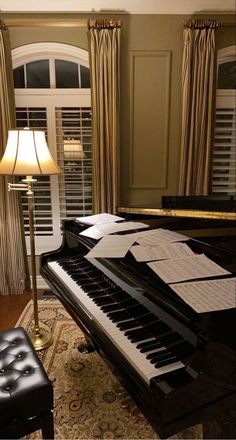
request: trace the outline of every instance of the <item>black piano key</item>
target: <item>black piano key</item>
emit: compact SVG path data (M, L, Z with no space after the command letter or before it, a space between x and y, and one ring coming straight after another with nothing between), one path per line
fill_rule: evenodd
M129 321L118 323L117 326L119 329L123 331L135 328L135 327L139 327L140 325L137 320L133 319L130 319Z
M132 297L127 293L125 292L120 289L120 291L116 293L112 294L113 298L118 302L119 302L130 299Z
M153 336L155 343L161 344L159 345L161 346L165 345L168 343L175 342L173 341L178 341L182 340L181 336L177 333L173 331L171 331L163 335ZM150 345L152 343L148 341L146 342L141 342L141 343L137 345L137 348L141 351L144 347L144 349Z
M108 298L106 299L111 298L112 300L113 303L115 301L112 299L111 295L107 294L106 293L106 292L102 290L98 290L93 292L88 292L87 295L89 297L93 300L103 297L106 298L104 297Z
M138 340L147 339L146 336L151 337L150 333L146 331L141 327L142 328L140 328L129 330L125 332L125 336L133 342L137 342ZM141 338L141 339L138 338L142 337Z
M170 356L175 355L180 359L184 358L190 355L193 351L193 347L186 341L184 341L179 344L174 345L171 349L168 348L154 354L154 353L147 356L151 363L156 363L154 362L160 361L169 357Z
M99 306L105 306L103 305L113 304L114 302L110 296L102 296L104 297L94 298L93 301L94 303Z
M111 304L102 306L101 309L104 313L108 313L112 311L117 311L122 309L122 306L118 303L113 303Z
M159 318L157 317L152 313L149 313L145 315L140 317L139 319L138 317L138 322L139 320L140 324L144 325L144 326L153 324L159 322Z
M89 279L85 277L81 277L81 275L73 275L71 278L76 282L82 286L83 285L85 285L89 283Z
M155 339L154 341L150 341L150 343L147 342L142 344L138 344L140 345L136 347L139 348L139 349L141 353L148 353L150 351L154 350L154 349L163 347L163 344ZM141 346L141 348L138 347ZM147 345L144 345L145 344Z
M123 311L111 312L107 314L108 318L112 320L111 321L115 323L130 319L130 315L124 310Z
M130 299L122 300L124 301L119 301L120 305L121 303L123 307L128 311L129 311L129 308L134 306L135 305L139 304L138 301L131 297Z
M178 362L178 358L176 356L172 356L167 359L157 362L154 366L156 367L154 368L160 368L166 365L169 365L173 363Z
M99 288L99 286L95 283L93 284L91 283L86 284L88 285L84 284L83 286L83 290L88 293L97 292L98 292Z
M134 318L141 317L143 315L147 315L145 314L149 313L149 310L145 307L142 305L140 304L133 307L130 307L128 311L129 311L130 315L134 317Z
M140 333L132 337L130 340L132 343L136 343L142 341L144 341L151 338L152 336L149 332L145 332L141 333L140 331Z

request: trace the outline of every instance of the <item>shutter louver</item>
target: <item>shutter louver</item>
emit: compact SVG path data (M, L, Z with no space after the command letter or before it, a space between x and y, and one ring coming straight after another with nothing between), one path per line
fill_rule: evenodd
M92 212L92 156L91 133L91 109L87 107L80 107L76 108L72 107L57 107L55 111L56 125L57 161L62 172L59 176L59 193L60 215L61 219L90 215Z
M34 186L34 220L35 236L53 236L53 222L52 203L50 181L50 176L37 176L37 182ZM44 130L47 137L47 119L46 108L16 107L16 124L17 128L22 128L27 127L34 128L38 130ZM24 220L24 224L26 236L29 236L29 229L28 206L27 197L23 191L21 195L22 204ZM25 176L21 177L25 179Z
M236 180L236 111L235 106L232 108L216 108L215 131L215 137L213 155L212 180L212 193L217 194L234 195L236 190L235 186Z

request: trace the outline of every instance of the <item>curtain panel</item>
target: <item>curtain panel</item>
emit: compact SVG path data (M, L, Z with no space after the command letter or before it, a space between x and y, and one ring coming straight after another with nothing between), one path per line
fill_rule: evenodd
M115 213L117 208L119 193L119 118L120 96L120 22L112 20L98 20L94 21L90 20L88 27L89 52L90 56L92 123L93 166L93 212L98 213L102 212Z
M24 289L29 287L29 276L26 251L25 239L23 230L22 215L19 193L15 191L8 192L7 181L14 183L16 178L7 179L5 176L0 175L0 294L3 295L23 293ZM8 130L15 127L15 116L14 93L13 76L9 35L8 31L3 22L0 20L0 160L2 156L7 142Z
M179 184L179 195L207 195L209 192L211 169L211 161L213 137L214 117L214 109L215 95L214 91L215 83L215 30L218 24L214 21L190 21L185 26L183 36L184 47L183 52L182 77L183 98L182 107L182 129Z

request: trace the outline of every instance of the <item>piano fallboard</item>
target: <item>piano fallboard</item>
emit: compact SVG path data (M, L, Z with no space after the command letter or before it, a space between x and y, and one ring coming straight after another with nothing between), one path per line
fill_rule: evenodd
M85 227L74 221L64 221L63 242L59 250L42 255L40 272L48 284L101 355L111 367L156 431L162 437L167 437L188 427L201 422L207 427L212 420L219 420L225 411L231 412L236 399L235 350L234 326L236 315L234 309L208 313L198 314L182 300L143 263L137 263L129 252L124 259L87 259L86 254L95 241L78 235ZM233 252L228 252L198 240L190 239L187 244L197 253L204 253L223 267L232 272L235 265L236 257ZM219 429L224 438L230 438L235 427L234 422L228 423L227 428L219 421Z

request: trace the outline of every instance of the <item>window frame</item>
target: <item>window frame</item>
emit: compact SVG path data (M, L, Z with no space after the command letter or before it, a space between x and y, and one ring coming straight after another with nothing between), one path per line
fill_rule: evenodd
M89 61L88 52L80 48L66 44L56 43L31 43L12 50L12 59L13 69L32 61L36 61L42 59L49 59L50 83L52 88L29 88L15 88L15 97L16 107L42 107L46 108L47 118L47 124L48 144L51 152L54 158L57 157L55 119L55 111L56 107L87 107L91 108L91 88L55 88L55 77L54 60L59 59L74 62L85 67L89 68ZM53 208L52 220L53 228L53 235L49 236L45 235L35 236L36 255L40 255L41 253L58 247L61 243L59 193L58 176L50 176L51 197ZM30 244L29 237L26 237L27 253L30 253Z
M236 89L218 89L217 86L219 67L222 64L232 61L236 61L236 44L228 47L218 50L217 55L217 67L216 90L216 106L215 119L217 115L217 111L221 108L235 108L236 96ZM213 178L214 172L214 164L212 158L212 168L211 191L212 194L217 194L221 195L223 192L227 192L229 196L232 194L232 190L226 191L217 191L214 189L215 185ZM213 157L214 155L215 145L214 141L213 148Z

